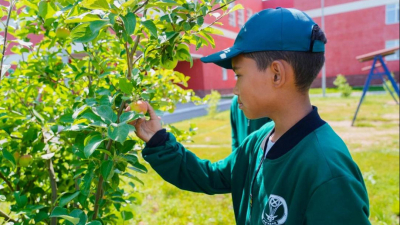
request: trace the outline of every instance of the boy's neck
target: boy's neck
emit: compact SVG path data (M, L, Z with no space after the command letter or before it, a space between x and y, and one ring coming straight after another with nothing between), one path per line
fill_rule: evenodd
M309 98L307 94L306 98L300 98L294 99L287 104L282 106L280 110L275 113L271 118L275 123L275 128L274 132L271 136L271 142L275 142L285 133L293 126L312 111L312 106Z

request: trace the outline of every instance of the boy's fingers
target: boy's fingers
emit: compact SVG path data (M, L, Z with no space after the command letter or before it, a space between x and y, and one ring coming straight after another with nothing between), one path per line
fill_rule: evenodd
M136 124L135 127L140 127L141 125L145 120L146 119L140 118L136 120Z
M133 126L136 126L136 124L138 121L138 119L134 120L127 123Z
M155 112L154 110L148 102L146 102L147 106L148 106L148 110L150 117L151 120L155 119L159 118L158 117Z

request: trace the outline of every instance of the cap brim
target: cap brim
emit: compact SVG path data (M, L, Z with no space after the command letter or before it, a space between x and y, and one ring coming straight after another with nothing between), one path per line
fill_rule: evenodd
M237 49L233 47L226 49L216 53L201 58L201 61L205 63L213 63L217 65L226 69L232 69L232 64L231 62L232 58L242 53L242 50Z

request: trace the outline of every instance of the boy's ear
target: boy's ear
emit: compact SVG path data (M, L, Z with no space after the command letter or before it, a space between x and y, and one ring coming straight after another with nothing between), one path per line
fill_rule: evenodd
M273 84L275 87L279 87L283 85L286 81L286 76L287 76L285 68L282 62L278 60L276 60L272 62L270 67L273 74L272 79Z

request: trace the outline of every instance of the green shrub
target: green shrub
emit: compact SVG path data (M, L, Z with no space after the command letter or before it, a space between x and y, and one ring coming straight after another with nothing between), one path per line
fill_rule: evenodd
M345 97L345 98L350 96L352 92L352 87L348 84L347 80L344 75L339 74L333 83L338 89L341 93L341 97Z
M219 101L220 101L221 97L220 93L217 91L212 90L210 94L207 102L208 106L207 108L208 114L210 117L214 118L218 111L217 109Z

